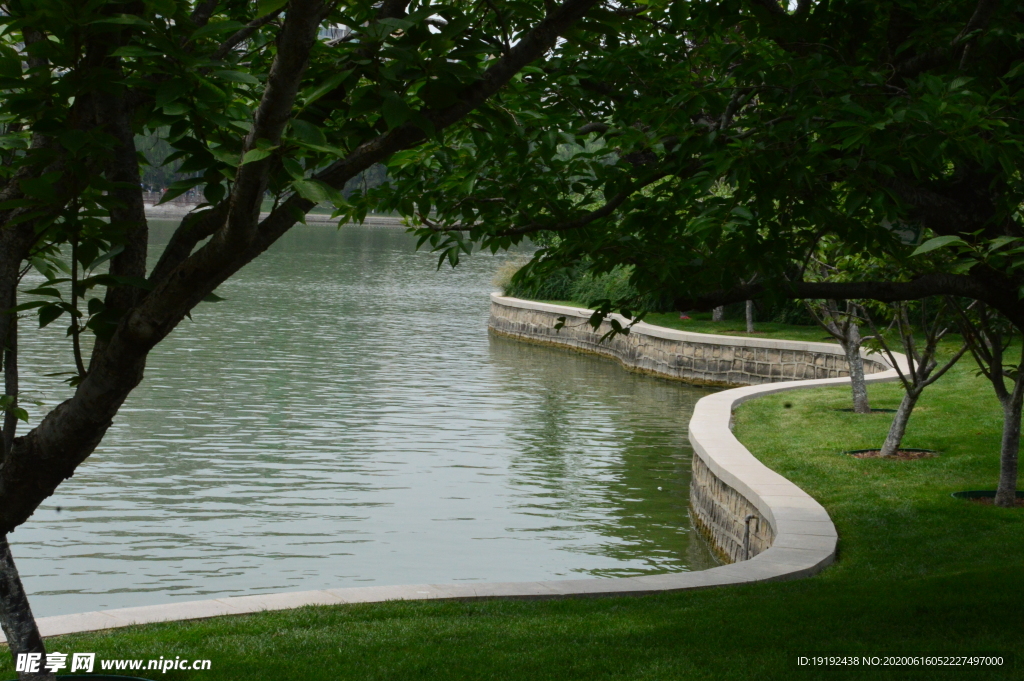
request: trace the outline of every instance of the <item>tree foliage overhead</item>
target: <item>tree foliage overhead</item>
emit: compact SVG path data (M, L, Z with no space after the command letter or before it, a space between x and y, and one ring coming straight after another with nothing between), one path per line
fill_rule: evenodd
M366 208L347 203L341 191L349 180L400 151L443 136L445 129L476 111L503 110L500 104L487 102L526 66L541 59L597 0L465 3L395 0L342 3L322 0L196 0L13 1L6 4L0 53L0 119L4 124L0 198L0 304L4 309L37 310L41 324L66 322L76 350L75 394L24 436L15 439L7 428L0 477L0 533L12 530L91 452L129 391L141 380L146 354L225 279L263 252L319 202L329 201L339 208L339 218L362 218ZM181 179L170 186L165 200L199 185L207 202L183 221L152 269L146 270L148 240L141 196L138 136L162 130ZM0 318L0 337L12 353L6 364L8 414L16 413L15 315ZM17 306L17 283L30 263L50 280L32 293L42 298ZM269 217L258 217L267 194L275 201ZM96 336L90 358L85 337Z
M563 34L584 38L595 29L575 26L600 0L488 0L479 3L385 0L7 0L0 13L0 319L4 388L0 406L4 415L0 468L0 619L13 653L43 650L5 539L94 451L129 393L142 380L147 354L224 281L271 246L319 202L334 203L339 220L363 218L366 202L347 202L342 190L351 179L428 140L442 141L448 129L463 120L509 120L508 110L496 96L526 68L546 69ZM76 362L69 369L75 393L24 434L18 433L18 336L29 332L29 315L38 315L39 325L66 323ZM179 173L163 199L200 188L206 202L184 219L151 268L147 263L149 245L139 168L147 159L136 143L155 132L172 152L162 159ZM32 267L47 278L27 302L19 282ZM260 217L267 196L273 201L269 216Z
M1024 191L1020 170L1024 124L1019 116L1024 70L1024 11L1018 4L983 0L934 2L860 0L800 1L787 8L773 0L652 3L637 14L628 35L595 18L591 34L568 42L555 60L527 72L502 95L511 113L509 127L499 132L464 122L459 139L396 156L391 173L408 169L405 191L381 199L420 216L423 236L452 255L472 241L499 248L530 233L558 234L523 276L541 276L586 259L600 272L625 263L635 266L634 282L645 292L671 295L682 309L711 306L767 293L789 297L905 299L944 292L986 300L1024 328L1021 207ZM848 250L886 258L905 274L896 279L861 282L817 282L804 278L806 263L824 237L838 238ZM920 235L931 254L910 257ZM420 172L425 163L437 169L433 179Z
M545 65L558 41L599 0L491 0L475 4L404 0L258 0L9 0L0 16L0 124L0 342L4 375L2 447L0 451L0 620L13 653L44 651L6 539L95 450L127 396L142 379L148 353L224 281L271 246L319 202L333 202L341 219L365 216L366 204L347 202L342 192L347 182L404 150L444 136L447 129L478 110L500 118L506 107L493 99L528 64ZM24 434L16 431L25 409L19 404L17 346L34 313L40 325L66 322L75 360L70 370L75 393ZM172 184L164 199L201 186L206 202L182 222L151 268L147 263L149 247L136 139L162 130L181 179ZM27 302L18 286L33 266L48 279ZM274 200L269 216L260 218L266 196Z

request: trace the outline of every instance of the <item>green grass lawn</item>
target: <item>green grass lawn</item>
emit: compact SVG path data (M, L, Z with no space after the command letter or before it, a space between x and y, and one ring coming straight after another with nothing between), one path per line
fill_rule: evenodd
M995 652L1018 656L1024 649L1024 511L977 505L949 497L957 489L994 489L1001 421L999 408L987 385L966 361L925 393L909 427L905 446L938 449L940 457L915 461L856 460L839 452L881 444L890 414L857 415L835 410L849 405L848 389L834 388L789 392L748 402L737 410L736 434L763 461L802 487L827 507L840 532L839 561L819 575L805 580L644 597L550 601L427 602L305 608L295 611L148 626L49 640L49 650L98 653L101 658L187 657L212 659L212 671L150 674L161 679L471 680L726 679L1024 679L1024 659L1002 669L940 668L798 668L796 656L819 653L898 654ZM901 391L892 384L870 387L874 407L896 407ZM1 678L14 677L7 660Z

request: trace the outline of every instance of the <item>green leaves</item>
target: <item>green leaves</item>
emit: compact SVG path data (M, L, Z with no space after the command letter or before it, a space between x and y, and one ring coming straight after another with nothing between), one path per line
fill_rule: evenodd
M61 303L53 303L40 306L38 315L40 328L46 327L61 316L66 311L70 311L66 305Z
M260 161L272 155L272 149L263 149L255 148L257 149L252 149L245 153L242 158L241 165L243 165L254 162Z
M293 119L290 123L291 127L296 139L302 142L313 145L322 146L326 146L327 142L325 135L320 127L306 121L299 119Z
M394 128L398 127L407 121L411 115L411 109L405 101L395 93L391 92L385 92L383 96L382 114L389 128Z
M350 69L334 74L303 91L302 98L305 108L342 84L354 71Z
M317 204L326 202L330 202L337 207L345 205L345 199L339 191L321 181L312 179L302 179L291 182L291 185L298 194L302 197Z
M211 75L217 78L231 82L244 84L257 85L260 83L259 79L250 74L239 71L229 70L214 71Z
M911 255L916 256L920 255L942 248L958 245L966 245L966 243L961 237L951 235L936 237L929 239L916 248Z
M161 198L157 205L163 204L183 194L193 188L203 183L203 178L191 178L173 182Z
M288 0L259 0L257 7L257 17L262 17L272 13L281 9L288 4Z
M26 410L17 406L17 400L14 396L8 395L2 395L0 398L0 410L7 412L13 413L15 417L27 423L29 419L28 414Z
M113 17L99 19L92 22L94 24L106 24L130 26L134 26L148 29L152 27L150 23L141 17L130 14L120 14Z
M242 159L241 165L245 165L249 163L260 161L269 157L279 148L277 145L272 145L270 141L265 139L260 139L256 141L256 148L250 150L245 153Z
M54 173L50 173L41 177L25 179L19 182L19 186L26 196L44 201L55 201L56 195L54 184L60 176Z
M5 78L21 78L23 74L21 60L16 52L8 46L0 47L0 77Z
M113 56L130 57L140 58L149 57L158 57L163 56L162 52L157 50L137 45L128 45L119 48L112 52Z
M246 25L238 21L230 21L210 21L209 23L193 32L189 39L193 41L208 38L214 38L229 33L234 33Z

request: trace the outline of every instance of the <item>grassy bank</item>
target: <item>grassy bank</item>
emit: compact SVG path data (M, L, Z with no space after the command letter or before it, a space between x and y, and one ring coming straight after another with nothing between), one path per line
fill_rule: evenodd
M289 612L150 626L50 640L50 650L97 652L101 658L187 657L212 659L212 671L150 674L161 679L331 679L387 680L520 679L538 680L651 679L1024 679L1024 658L1013 669L929 668L798 668L796 656L823 653L889 654L998 652L1008 654L1024 650L1024 513L952 499L953 490L994 488L1000 425L999 410L988 386L965 361L925 394L910 426L905 445L940 450L940 457L916 461L858 460L839 454L843 450L879 445L889 422L887 414L857 415L837 411L849 402L846 388L794 391L749 402L737 411L736 433L757 456L821 501L832 515L841 536L838 562L814 579L639 598L585 599L549 602L408 603L310 608ZM871 386L874 407L895 407L901 394L895 385ZM14 677L5 659L3 678Z

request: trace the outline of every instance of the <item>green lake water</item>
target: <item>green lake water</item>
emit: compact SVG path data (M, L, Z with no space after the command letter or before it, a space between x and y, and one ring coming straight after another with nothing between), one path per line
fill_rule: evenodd
M300 226L217 291L227 301L203 304L151 355L143 384L133 393L98 450L10 539L35 611L38 616L223 596L350 586L626 576L708 568L716 563L690 526L687 512L690 456L685 427L695 402L709 390L630 373L611 361L490 336L485 330L494 271L512 255L475 254L456 269L436 269L436 256L414 250L414 238L397 228ZM73 368L60 327L34 331L27 322L22 337L24 389L50 406L68 395L66 385L43 375ZM154 255L173 225L155 223Z

